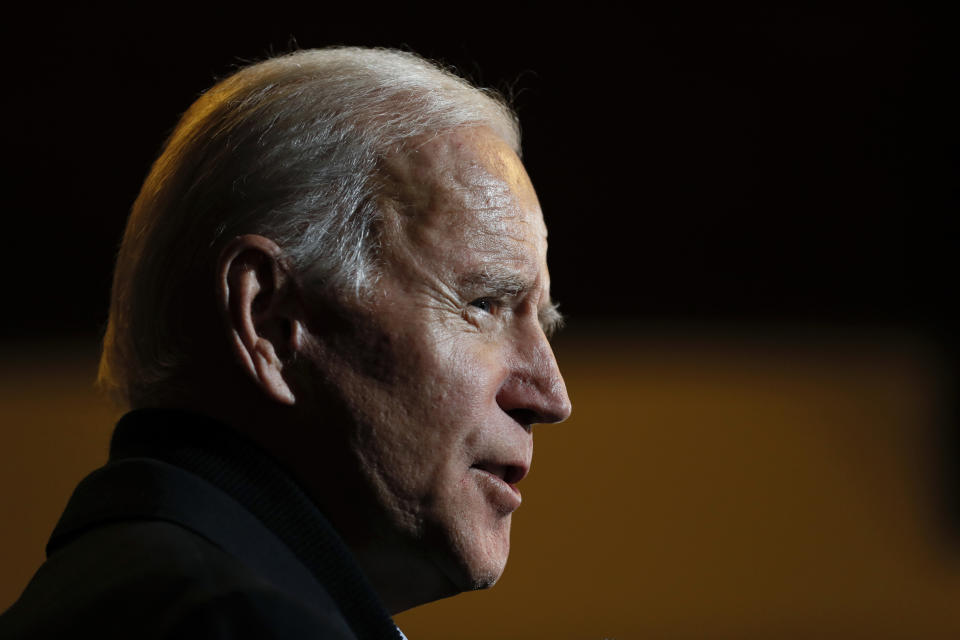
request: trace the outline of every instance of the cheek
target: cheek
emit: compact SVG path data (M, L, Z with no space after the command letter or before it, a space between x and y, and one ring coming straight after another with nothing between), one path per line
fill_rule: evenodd
M377 379L369 389L375 397L368 397L366 409L375 404L379 408L370 419L358 447L372 456L368 461L381 474L388 475L396 492L413 499L421 497L439 484L447 486L467 470L486 431L497 417L496 395L505 377L505 368L496 349L476 335L462 335L451 337L431 333L418 338L388 343L396 357L379 359L390 362L389 367L377 366Z
M506 370L496 349L470 335L471 340L464 339L446 344L435 365L442 367L443 374L437 377L432 393L430 410L439 430L438 437L446 440L445 445L461 447L467 457L475 455L478 443L498 418L500 411L496 400L497 394L506 376Z
M470 335L459 340L452 340L438 345L437 356L431 367L439 373L433 381L436 397L445 406L474 415L489 409L495 402L496 394L506 376L506 369L504 359L495 346L484 341L477 336Z

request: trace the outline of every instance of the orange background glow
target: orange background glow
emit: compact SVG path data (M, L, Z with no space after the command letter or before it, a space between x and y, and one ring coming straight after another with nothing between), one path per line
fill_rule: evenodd
M512 557L503 579L490 591L463 595L400 614L397 621L411 639L452 638L960 638L960 548L940 524L936 426L943 417L943 372L935 350L910 334L854 331L784 332L763 335L692 332L607 336L584 334L562 337L556 348L574 403L574 416L564 425L537 427L533 471L521 485L525 502L514 518ZM0 456L0 513L4 523L0 540L0 609L12 603L42 560L45 541L76 482L104 461L115 410L90 388L96 365L96 349L63 346L39 351L25 348L5 356L0 391L4 443Z

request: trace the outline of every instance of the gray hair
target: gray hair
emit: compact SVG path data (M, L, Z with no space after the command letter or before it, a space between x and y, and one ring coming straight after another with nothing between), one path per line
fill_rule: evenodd
M195 357L190 318L208 309L190 309L187 294L198 280L213 283L213 266L220 247L234 237L251 232L269 237L282 248L289 267L333 291L359 296L375 285L378 230L383 197L379 168L383 158L404 151L413 140L467 126L487 126L519 153L519 130L515 114L495 93L477 88L457 76L413 54L394 50L344 47L301 51L248 66L216 84L193 104L182 117L150 171L133 206L118 256L98 382L122 404L139 407L161 398Z

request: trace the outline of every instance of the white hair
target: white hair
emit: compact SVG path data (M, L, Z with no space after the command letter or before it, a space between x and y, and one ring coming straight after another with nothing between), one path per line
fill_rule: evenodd
M394 50L343 47L300 51L247 66L213 86L185 112L153 166L133 206L118 256L98 382L122 404L141 407L164 396L199 353L191 323L198 314L214 310L198 297L195 282L212 283L214 261L225 241L246 233L262 234L279 244L291 269L334 291L360 296L376 283L376 258L382 191L379 167L385 157L402 152L413 139L466 126L487 126L520 154L518 119L502 99L413 54Z

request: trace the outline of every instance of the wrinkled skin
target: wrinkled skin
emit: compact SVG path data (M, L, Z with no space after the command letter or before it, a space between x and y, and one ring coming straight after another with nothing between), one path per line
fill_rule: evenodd
M331 507L333 519L390 609L396 611L458 592L492 585L503 572L508 553L511 515L521 501L515 485L529 469L533 449L531 424L563 421L570 414L570 402L547 337L557 317L549 295L546 229L535 193L516 153L487 129L474 127L427 140L413 151L390 160L385 167L395 191L384 222L381 276L370 299L341 305L340 320L331 321L328 301L306 297L307 319L295 395L324 416L334 404L350 421L343 434L350 457L343 470L359 470L357 478L343 477L344 492L362 486L355 503L375 505L362 513Z

